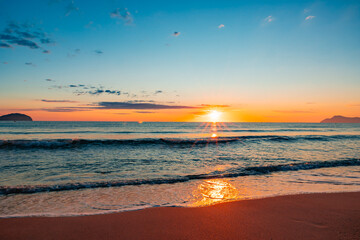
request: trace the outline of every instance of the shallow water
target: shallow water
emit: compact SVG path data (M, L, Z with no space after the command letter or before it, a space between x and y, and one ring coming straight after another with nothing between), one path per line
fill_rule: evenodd
M204 206L226 201L309 192L360 191L360 124L269 123L167 123L79 122L0 122L0 217L40 215L52 216L94 214L146 208L156 206Z

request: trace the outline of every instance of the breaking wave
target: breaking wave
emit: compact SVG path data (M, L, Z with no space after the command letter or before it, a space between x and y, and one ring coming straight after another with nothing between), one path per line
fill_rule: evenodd
M360 139L360 135L305 135L291 136L269 135L259 135L255 136L247 136L227 137L205 138L153 138L131 139L106 139L102 140L98 139L53 139L31 140L0 140L0 149L32 149L36 148L43 149L72 148L84 147L89 145L94 146L119 145L147 145L151 144L155 145L159 144L172 145L199 145L216 144L236 142L241 141L241 142L250 141L264 141L283 142L306 141L329 141L351 139Z
M217 171L210 173L204 174L188 175L169 178L144 179L122 180L117 180L97 182L71 183L52 185L17 186L0 186L0 195L17 194L25 194L43 192L74 190L89 188L122 187L120 186L138 185L151 184L149 185L164 184L171 184L191 181L192 180L223 178L230 178L253 175L263 175L275 172L285 172L303 170L309 170L314 169L335 167L354 166L360 166L360 159L343 159L345 160L324 161L320 161L286 164L262 166L254 166L228 169L223 171Z

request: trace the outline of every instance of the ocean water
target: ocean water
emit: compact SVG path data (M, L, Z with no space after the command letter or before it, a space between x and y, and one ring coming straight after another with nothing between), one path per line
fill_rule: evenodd
M360 191L360 124L280 123L210 123L108 122L0 122L0 217L33 216L64 216L108 213L162 206L192 207L205 206L228 201L298 193Z

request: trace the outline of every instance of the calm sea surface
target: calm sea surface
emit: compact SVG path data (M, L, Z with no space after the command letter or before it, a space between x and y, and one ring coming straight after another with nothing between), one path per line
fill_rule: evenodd
M268 123L168 123L103 122L0 122L0 217L27 216L41 215L56 216L95 214L140 209L157 206L177 206L181 207L204 206L226 201L299 193L320 192L360 191L360 124Z

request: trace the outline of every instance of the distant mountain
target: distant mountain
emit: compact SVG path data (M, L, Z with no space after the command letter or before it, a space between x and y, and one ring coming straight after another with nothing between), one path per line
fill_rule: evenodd
M332 118L328 118L321 121L321 123L360 123L360 117L345 117L343 116L338 115L334 116Z
M0 121L32 121L32 118L31 117L24 114L16 113L12 113L10 114L5 115L1 116L0 117Z

